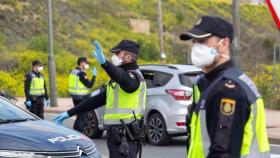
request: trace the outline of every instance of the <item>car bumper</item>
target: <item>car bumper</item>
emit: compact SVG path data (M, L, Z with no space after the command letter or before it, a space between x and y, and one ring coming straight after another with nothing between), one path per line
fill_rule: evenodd
M166 121L167 129L167 131L169 135L186 134L187 130L185 125L181 123L185 123L185 121L186 115L171 115L173 116L169 116Z

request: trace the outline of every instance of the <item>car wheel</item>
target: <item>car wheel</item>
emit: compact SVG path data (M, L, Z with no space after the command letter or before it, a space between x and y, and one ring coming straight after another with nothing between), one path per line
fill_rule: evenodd
M156 145L158 146L163 145L167 145L169 143L170 139L170 138L167 133L167 129L166 124L163 118L159 113L155 113L150 116L147 123L147 137L149 141L152 145Z
M91 138L100 138L103 134L103 130L100 130L98 126L98 122L96 114L94 110L91 111L86 114L85 123L85 125L83 131L83 133L87 136Z

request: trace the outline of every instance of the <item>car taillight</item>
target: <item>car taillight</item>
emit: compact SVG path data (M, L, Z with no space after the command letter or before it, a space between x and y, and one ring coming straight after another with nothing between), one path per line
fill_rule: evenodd
M191 98L192 92L187 91L179 89L167 89L166 92L167 93L173 96L175 100L189 100Z
M176 125L179 126L186 126L186 123L184 122L176 122Z

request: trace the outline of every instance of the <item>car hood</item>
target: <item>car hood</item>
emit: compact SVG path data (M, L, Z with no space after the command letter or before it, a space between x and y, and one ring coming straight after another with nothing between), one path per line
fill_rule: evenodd
M10 150L33 151L64 151L69 150L67 151L77 150L78 147L84 149L94 145L94 144L89 138L84 135L80 133L62 126L58 126L51 122L46 121L42 120L35 121L30 121L15 123L0 124L0 139L2 143L0 143L0 150Z

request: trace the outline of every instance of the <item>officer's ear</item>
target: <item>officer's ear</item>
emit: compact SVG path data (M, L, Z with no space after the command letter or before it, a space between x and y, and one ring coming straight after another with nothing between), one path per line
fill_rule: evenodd
M230 49L230 39L226 37L227 38L222 39L223 41L219 44L218 49L219 49L218 52L223 52L221 53L226 52L228 52Z
M123 61L126 63L131 63L135 61L136 61L137 56L134 54L130 52L125 52L125 55Z

